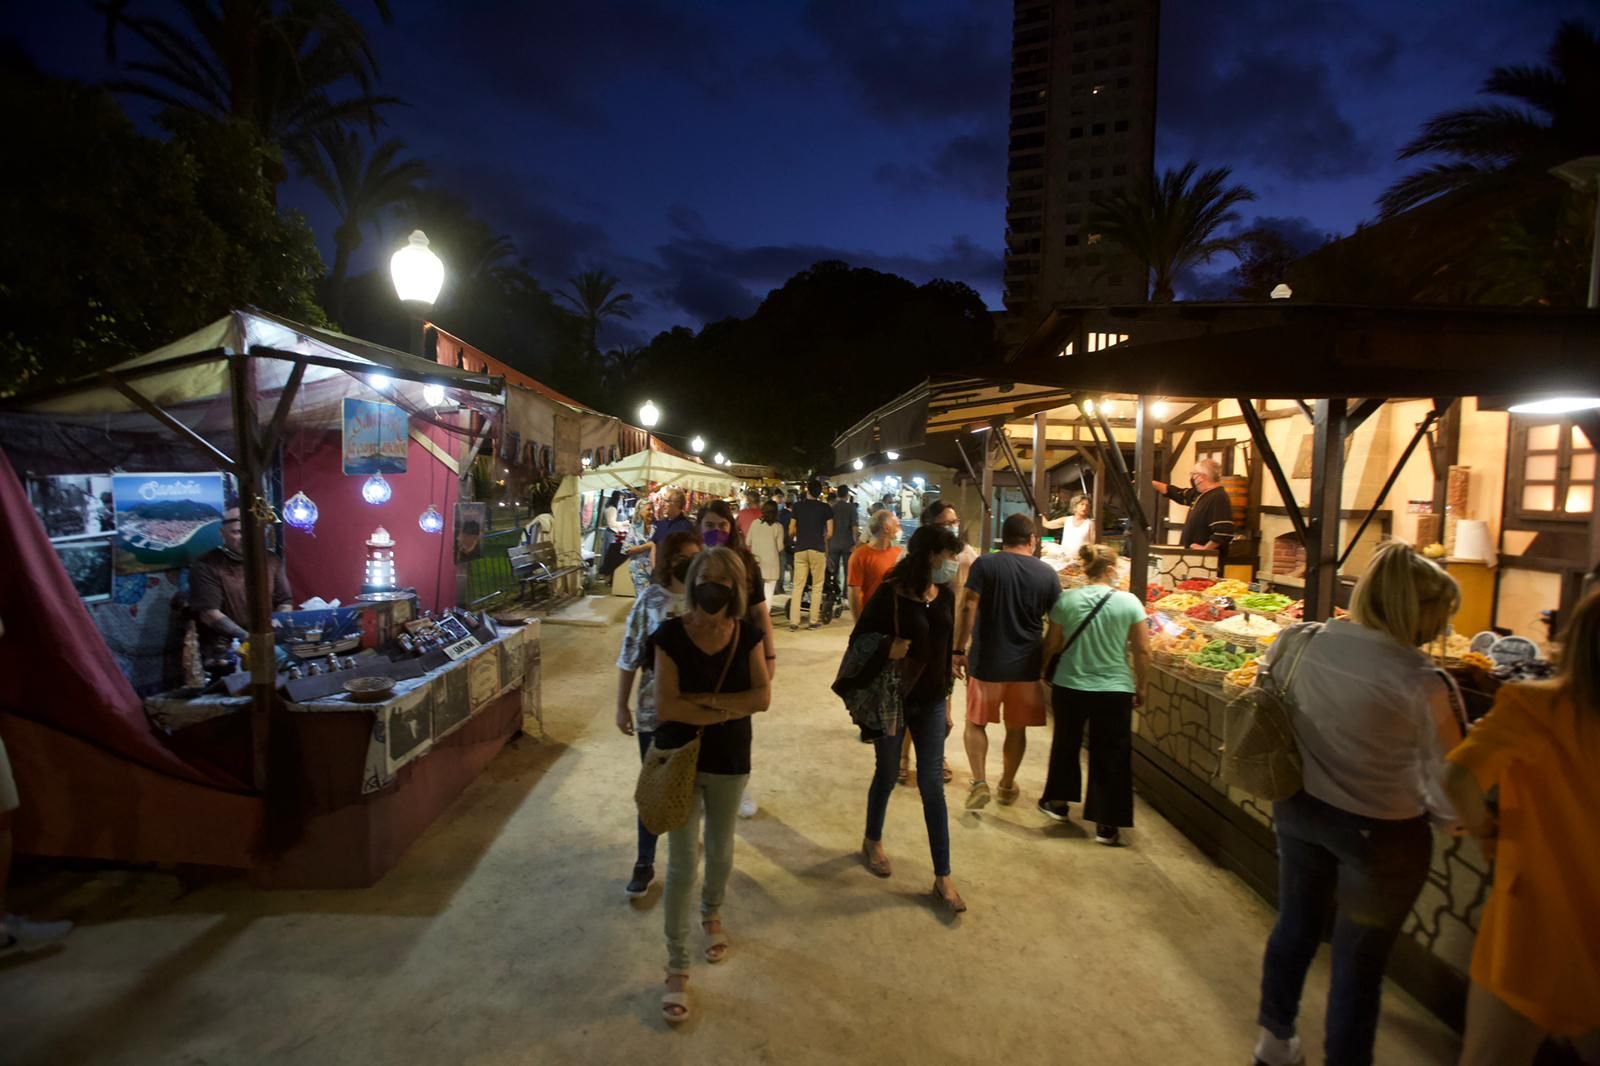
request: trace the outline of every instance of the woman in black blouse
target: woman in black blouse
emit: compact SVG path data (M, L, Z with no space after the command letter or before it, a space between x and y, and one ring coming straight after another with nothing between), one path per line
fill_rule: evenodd
M878 633L895 637L888 657L900 661L905 726L917 754L917 778L935 874L934 893L954 915L967 909L950 877L949 833L942 774L944 742L953 726L948 707L951 643L954 624L954 595L949 585L959 566L960 541L942 526L924 525L913 534L905 554L861 612L854 633ZM876 739L876 769L868 794L863 858L872 873L887 878L893 871L882 846L882 833L889 800L896 785L902 741L898 733Z
M701 742L694 788L695 810L685 825L670 832L664 907L668 956L668 991L661 1004L666 1021L674 1025L688 1018L687 984L690 893L698 857L701 811L705 821L705 870L701 907L707 962L716 963L726 958L730 945L721 927L720 912L732 866L735 818L751 765L751 715L767 710L771 693L761 631L744 620L748 609L748 578L739 554L725 546L701 551L690 566L686 582L690 612L662 623L653 636L658 717L655 743L662 751L683 746L699 733Z

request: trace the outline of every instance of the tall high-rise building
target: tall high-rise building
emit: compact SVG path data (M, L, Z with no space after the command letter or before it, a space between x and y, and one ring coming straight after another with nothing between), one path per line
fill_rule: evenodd
M1014 340L1024 336L1057 303L1105 304L1143 302L1148 296L1146 273L1128 254L1103 241L1092 225L1096 199L1148 179L1153 167L1157 81L1159 0L1015 0L1014 10L1004 274L1007 335Z

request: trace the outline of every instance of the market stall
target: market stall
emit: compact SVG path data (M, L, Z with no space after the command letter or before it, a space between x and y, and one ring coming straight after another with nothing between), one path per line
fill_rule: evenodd
M134 861L199 862L247 867L262 884L371 884L525 720L537 724L537 630L500 631L489 618L454 611L455 574L477 547L461 477L501 416L501 382L253 311L240 311L167 347L70 386L10 401L0 421L7 534L0 612L11 623L1 644L0 724L31 800L18 825L19 848L37 853ZM89 698L63 702L51 689L74 672L99 679ZM211 589L220 579L222 609L201 607L201 568ZM106 514L85 509L103 479L108 486Z
M1499 682L1546 671L1554 632L1600 566L1600 526L1594 515L1600 414L1563 398L1600 396L1600 314L1521 309L1335 307L1275 301L1268 304L1185 304L1052 311L1008 362L962 382L931 382L883 408L883 417L840 438L840 461L870 435L877 449L955 448L981 459L985 499L997 508L1002 477L1029 497L1036 514L1052 469L1073 453L1088 452L1104 473L1104 506L1125 515L1129 587L1151 606L1157 662L1150 699L1135 715L1135 776L1151 804L1269 899L1277 890L1270 812L1215 781L1228 695L1253 678L1253 660L1285 623L1339 612L1380 538L1399 538L1440 559L1463 586L1463 605L1450 640L1431 652L1463 681L1471 711L1481 713ZM1459 1018L1466 964L1489 878L1475 849L1441 833L1432 872L1390 968L1396 979L1443 1017ZM1239 534L1224 558L1176 543L1178 506L1159 499L1151 482L1179 480L1202 458L1240 479L1233 505Z

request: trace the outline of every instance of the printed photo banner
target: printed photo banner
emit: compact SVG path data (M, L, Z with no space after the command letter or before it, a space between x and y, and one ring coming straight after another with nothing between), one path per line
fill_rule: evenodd
M225 504L224 479L222 473L118 474L111 477L115 514L114 558L116 573L126 574L179 569L221 544L221 525Z
M408 415L397 405L345 397L342 412L342 454L343 472L347 475L402 474L406 473L409 442Z

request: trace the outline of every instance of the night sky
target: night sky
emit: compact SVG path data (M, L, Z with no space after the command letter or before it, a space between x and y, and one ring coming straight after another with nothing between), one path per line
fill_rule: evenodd
M385 27L361 0L347 5L369 23L383 74L381 89L409 103L389 113L388 129L517 245L535 275L550 288L581 268L605 267L643 304L632 326L609 327L604 341L641 343L658 329L749 313L768 290L818 259L837 258L923 280L939 276L967 282L999 308L1011 6L1006 0L747 0L740 2L392 2L394 21ZM1265 218L1310 244L1373 216L1375 196L1401 171L1394 152L1430 114L1471 101L1486 72L1495 64L1539 61L1561 18L1595 16L1595 0L1188 0L1164 5L1158 162L1229 166L1260 195L1244 221ZM47 71L98 81L109 76L100 21L86 3L63 0L12 11L10 30ZM314 190L295 181L283 200L308 214L330 258L333 221ZM1188 295L1212 293L1217 279L1194 278Z

